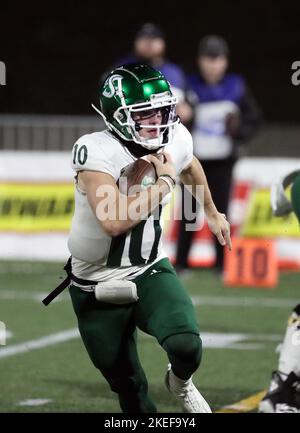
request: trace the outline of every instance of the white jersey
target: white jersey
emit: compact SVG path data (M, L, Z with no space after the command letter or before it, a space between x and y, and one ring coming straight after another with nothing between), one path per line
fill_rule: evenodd
M89 205L86 194L80 190L76 183L75 188L75 210L68 242L68 246L72 256L72 266L74 275L84 279L96 281L103 281L110 279L133 278L157 261L166 256L162 248L161 229L161 220L151 214L147 220L143 220L128 232L112 238L104 231ZM74 145L72 167L76 172L84 170L104 172L110 174L117 181L123 168L137 159L128 150L118 139L107 130L82 136ZM172 143L166 147L166 151L170 154L178 175L189 165L193 157L193 147L192 138L188 130L181 124L177 124L175 129ZM164 198L159 207L160 215L164 205L169 201L170 194Z

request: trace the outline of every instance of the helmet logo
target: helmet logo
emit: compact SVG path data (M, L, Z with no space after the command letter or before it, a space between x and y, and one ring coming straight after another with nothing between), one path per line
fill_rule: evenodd
M122 96L122 81L123 77L119 75L113 75L108 78L104 84L104 88L103 95L104 96L108 98L111 98L116 95L120 97Z

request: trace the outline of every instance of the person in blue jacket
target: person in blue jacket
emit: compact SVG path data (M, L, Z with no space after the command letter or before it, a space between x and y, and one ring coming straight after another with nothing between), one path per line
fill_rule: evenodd
M182 68L178 65L167 60L166 55L166 38L162 29L156 25L151 23L145 23L136 33L133 44L133 51L128 55L117 60L115 66L122 64L139 63L148 64L162 73L170 83L174 95L178 97L179 102L177 106L177 113L183 123L189 122L192 117L192 110L189 104L185 101L186 77Z
M261 114L256 102L250 93L249 89L241 75L227 72L229 61L229 48L227 43L221 36L210 35L203 38L199 44L197 59L198 71L187 79L187 99L193 108L193 119L191 128L194 144L194 153L198 158L203 166L215 200L218 208L222 213L226 214L228 207L233 167L241 152L247 140L255 134L261 122ZM195 231L186 231L187 218L183 218L180 224L176 263L178 272L188 269L188 257ZM218 273L222 273L223 267L223 247L215 244L216 254L215 267ZM196 205L194 201L192 210L196 211ZM182 212L184 217L187 212Z

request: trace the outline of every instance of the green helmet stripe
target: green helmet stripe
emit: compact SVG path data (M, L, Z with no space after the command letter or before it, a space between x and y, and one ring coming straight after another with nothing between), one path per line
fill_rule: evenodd
M116 69L115 72L119 71L126 72L131 75L139 82L140 82L140 80L138 76L131 71L128 70L124 68L118 68L120 69Z

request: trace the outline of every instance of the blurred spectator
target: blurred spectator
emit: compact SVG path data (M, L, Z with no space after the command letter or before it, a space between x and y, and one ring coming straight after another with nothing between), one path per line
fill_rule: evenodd
M243 78L239 75L227 72L229 60L229 49L226 41L218 36L211 35L205 37L200 41L197 58L198 72L187 79L188 99L194 110L194 115L192 125L192 132L194 143L194 154L200 160L206 174L213 198L219 212L227 214L233 167L245 146L246 141L256 132L261 122L261 113L255 101L251 95ZM186 219L183 219L180 224L180 230L177 251L176 266L179 271L188 268L188 257L194 232L185 230ZM216 252L216 259L215 266L218 272L223 272L223 247L215 242ZM194 201L194 210L196 205Z
M146 23L140 28L136 34L133 45L133 53L123 58L118 59L115 66L131 63L143 63L148 64L157 69L164 75L171 85L172 90L174 95L178 97L179 103L177 106L177 113L183 123L187 123L192 117L192 110L189 104L185 102L186 77L182 69L177 65L168 61L165 56L166 50L166 41L164 33L161 28L151 23Z

